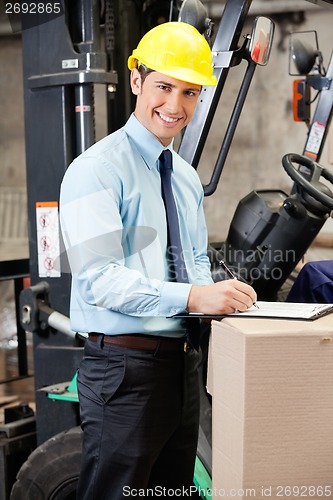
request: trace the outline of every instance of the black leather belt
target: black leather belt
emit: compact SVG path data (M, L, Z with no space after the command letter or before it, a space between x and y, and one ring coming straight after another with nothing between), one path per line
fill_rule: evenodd
M134 349L149 350L154 351L157 349L161 351L182 351L186 352L188 347L186 339L182 338L177 338L150 336L141 334L135 335L130 334L120 335L107 335L96 333L89 333L89 340L97 343L102 335L102 345L110 345Z

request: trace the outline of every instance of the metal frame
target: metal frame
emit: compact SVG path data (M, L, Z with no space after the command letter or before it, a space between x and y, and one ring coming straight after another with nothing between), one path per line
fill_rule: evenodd
M330 123L332 118L333 102L333 87L332 83L333 77L333 52L325 76L320 78L324 81L323 87L319 89L320 93L319 99L312 120L306 142L304 147L303 154L307 155L316 161L319 162L328 132ZM323 128L323 133L317 153L313 154L310 146L317 123ZM305 80L309 80L311 86L311 76L307 76Z
M213 119L217 106L229 72L230 67L216 67L214 73L218 80L217 87L204 87L203 89L192 120L186 128L179 149L179 154L195 168L197 168ZM252 0L228 0L225 5L222 17L220 21L213 46L212 51L218 58L218 54L237 50L240 37Z

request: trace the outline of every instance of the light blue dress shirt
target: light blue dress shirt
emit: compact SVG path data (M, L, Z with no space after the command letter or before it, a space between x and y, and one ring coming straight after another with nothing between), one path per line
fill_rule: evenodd
M164 204L161 195L161 184L158 159L163 149L162 144L132 115L124 127L95 144L73 161L66 172L61 186L60 203L60 221L72 277L70 313L71 326L74 331L113 334L138 333L171 336L182 336L184 332L183 322L179 319L168 319L169 316L185 311L191 284L204 285L212 283L209 260L207 254L207 233L203 210L203 191L197 172L168 145L173 155L172 185L179 215L181 239L190 283L177 283L168 281L168 262L166 258L167 230Z

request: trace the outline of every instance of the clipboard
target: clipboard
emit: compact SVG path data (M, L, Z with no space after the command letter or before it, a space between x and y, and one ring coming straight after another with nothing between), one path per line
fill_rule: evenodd
M213 319L220 320L226 317L230 318L234 317L241 318L252 318L289 319L309 321L315 320L325 315L333 312L333 304L303 303L281 302L257 301L256 303L258 307L253 306L243 313L238 311L225 315L221 315L198 313L190 313L178 314L170 317L184 318L191 319L189 318Z

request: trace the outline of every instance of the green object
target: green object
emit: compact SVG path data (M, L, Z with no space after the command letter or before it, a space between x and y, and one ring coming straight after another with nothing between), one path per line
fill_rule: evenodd
M203 464L199 457L197 455L195 463L194 480L193 481L199 492L202 499L207 500L212 498L212 482L211 477L206 468Z
M77 377L78 373L76 372L67 389L68 391L69 392L78 394L77 393Z
M59 384L42 389L47 392L48 398L55 400L67 401L72 402L79 402L78 396L77 385L77 371L70 383Z

